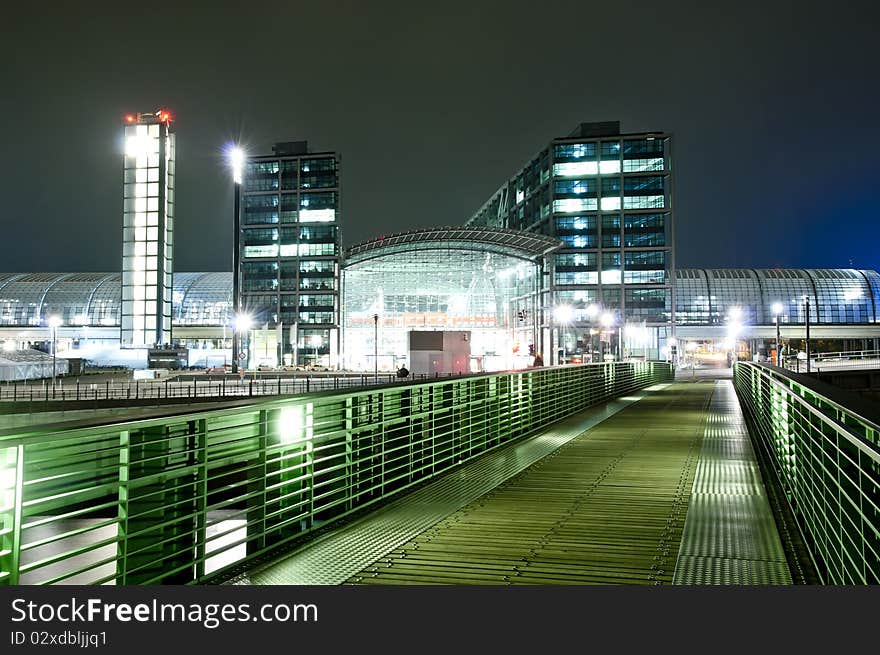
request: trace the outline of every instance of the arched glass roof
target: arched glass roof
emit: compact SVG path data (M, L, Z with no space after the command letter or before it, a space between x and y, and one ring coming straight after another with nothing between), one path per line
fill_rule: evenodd
M777 302L782 306L781 323L805 323L804 295L810 299L810 321L819 324L863 324L880 322L880 276L875 271L848 269L678 269L676 273L676 322L681 325L720 325L727 322L732 308L739 308L742 324L771 325L775 322L773 307Z
M731 307L739 307L745 324L773 325L773 305L778 302L783 306L781 323L804 323L803 295L809 296L811 303L811 321L819 324L880 323L880 274L872 270L838 269L678 269L676 273L676 322L682 325L724 325ZM23 327L44 326L49 316L58 314L65 325L118 326L121 312L121 273L0 273L0 327ZM173 318L175 324L193 326L223 326L230 321L232 276L231 272L174 273ZM425 230L388 244L378 240L354 248L361 248L347 264L399 252L458 249L497 252L524 259L544 246L555 248L555 240L539 236L530 247L500 241L488 244L484 242L443 237L442 231ZM473 228L459 231L472 234Z
M483 227L445 227L410 231L382 237L353 246L346 251L345 265L356 263L379 256L384 256L398 252L410 252L414 250L472 250L480 252L490 252L530 260L555 250L562 245L557 239L543 235L512 230Z
M121 311L121 273L56 273L16 274L2 273L0 277L0 326L45 326L49 316L58 315L64 325L119 326ZM173 278L173 321L179 325L206 326L219 326L227 324L231 305L232 274L228 272L176 273Z

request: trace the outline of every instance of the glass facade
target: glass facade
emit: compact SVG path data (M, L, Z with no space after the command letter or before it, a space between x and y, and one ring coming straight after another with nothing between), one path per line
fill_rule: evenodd
M467 340L468 361L464 370L486 371L525 367L532 364L536 353L540 352L543 297L547 291L542 285L542 253L555 247L554 240L504 230L451 228L410 232L362 244L349 250L343 274L343 357L345 367L354 370L393 371L403 365L414 371L410 341L412 332L441 332Z
M122 292L122 318L120 341L123 347L140 348L157 344L171 343L171 300L174 221L174 135L171 129L171 119L166 111L127 116L125 126L125 153L123 168Z
M48 316L60 316L63 326L102 327L120 327L122 312L122 275L118 273L85 273L63 274L44 273L40 274L0 274L0 327L26 327L47 326ZM229 325L231 309L232 275L227 272L175 274L172 295L174 325L220 327Z
M583 124L569 137L555 139L525 167L504 184L466 225L523 229L558 238L564 244L551 259L552 306L570 305L575 318L570 325L551 325L560 332L573 333L565 350L575 354L582 353L598 316L610 311L616 327L631 323L651 328L651 341L661 345L673 316L672 293L673 254L671 245L672 215L670 136L659 133L620 135L618 124ZM589 297L590 301L569 303L573 291L582 291L576 297ZM583 309L594 304L599 307L590 321Z
M487 250L477 241L469 250L465 243L428 248L423 244L380 247L381 257L354 256L345 270L346 289L343 315L346 366L372 371L372 311L379 299L386 310L379 325L383 371L406 358L403 347L408 330L468 330L474 332L474 368L525 364L532 344L543 356L554 343L543 309L549 305L549 278L538 260L524 259L512 251ZM773 304L782 304L781 324L802 325L804 320L803 294L809 295L813 326L880 326L880 274L871 270L831 269L677 269L676 278L677 321L682 330L693 327L724 328L735 308L743 325L770 326L774 325ZM119 329L122 313L122 273L0 273L0 337L25 341L48 336L48 317L60 316L66 337L109 340L109 335L93 328ZM601 288L594 286L556 288L555 303L571 309L555 341L569 357L577 350L610 346L609 334L596 325L599 307L624 302L631 318L622 331L632 354L641 354L645 342L658 347L648 325L670 311L665 289L644 284ZM312 286L310 294L270 292L261 301L280 304L286 317L299 321L296 342L303 364L326 361L331 355L331 328L320 322L341 311L333 262L305 260L292 267L287 263L277 268L283 284L286 270L293 280ZM175 273L172 296L173 321L180 337L194 343L208 339L218 348L231 339L232 273ZM566 253L564 275L594 274L592 253ZM278 332L258 325L253 338L265 353ZM584 330L574 328L578 324L597 326Z
M877 324L880 315L878 301L878 285L880 278L876 272L847 269L678 269L676 279L676 317L679 325L725 325L734 313L743 325L775 325L773 306L778 302L782 307L780 324L803 324L805 320L804 295L810 299L810 320L813 325Z
M175 155L175 144L171 118L165 111L127 116L124 129L125 145L123 191L123 241L121 346L126 347L143 347L172 342L172 280Z
M281 364L315 364L338 368L340 239L339 232L339 157L334 153L308 153L305 143L294 154L287 154L276 145L276 155L252 157L245 163L242 187L240 283L242 311L251 316L254 329L249 349L252 363Z

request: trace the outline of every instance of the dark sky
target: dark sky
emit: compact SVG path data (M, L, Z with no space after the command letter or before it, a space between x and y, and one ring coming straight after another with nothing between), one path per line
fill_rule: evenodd
M18 2L0 18L0 107L4 121L0 175L1 271L118 271L121 262L122 118L125 113L168 107L177 117L178 177L175 269L180 270L231 270L231 186L221 153L224 144L240 137L251 152L266 153L274 141L307 139L312 149L342 152L343 241L348 245L402 229L463 223L529 156L582 121L620 120L624 131L665 130L674 133L677 250L678 266L879 267L877 161L880 154L877 11L871 2L685 2L509 0L502 2L245 2L239 3L117 2Z

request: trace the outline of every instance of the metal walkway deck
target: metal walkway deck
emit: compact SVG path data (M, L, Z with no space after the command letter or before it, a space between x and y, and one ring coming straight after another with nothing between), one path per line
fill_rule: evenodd
M550 430L480 460L341 529L283 559L234 581L241 584L630 584L785 582L787 570L767 502L759 492L749 495L754 506L739 504L735 534L751 548L731 553L724 529L731 515L719 515L711 494L718 494L723 504L742 489L740 478L722 479L734 486L713 485L713 471L725 470L724 457L735 456L734 467L760 486L751 451L738 442L733 449L714 439L701 460L701 445L720 428L716 423L735 401L729 381L664 384L608 408L594 408L560 423ZM693 498L700 502L701 512L686 519ZM707 522L720 521L719 528L706 539ZM742 426L736 413L733 425Z

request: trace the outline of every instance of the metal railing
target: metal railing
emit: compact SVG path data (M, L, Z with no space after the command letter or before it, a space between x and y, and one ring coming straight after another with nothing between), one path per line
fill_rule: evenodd
M782 370L754 363L738 362L734 370L734 383L738 396L785 492L794 515L823 583L828 584L880 584L880 425L875 421L817 391L815 382L806 378L795 379Z
M672 378L672 366L658 362L625 362L527 370L254 401L246 406L180 413L157 418L96 424L95 420L0 432L0 481L0 584L122 584L199 583L223 574L343 516L382 501L492 449L529 434L590 405Z
M404 380L398 379L395 374L378 374L277 376L259 375L242 378L227 376L216 377L184 375L154 380L108 380L97 382L78 380L71 382L59 379L54 386L50 380L41 380L30 382L10 382L0 383L0 401L25 402L56 401L161 400L180 400L200 398L235 398L259 396L300 394L316 391L347 389L406 381L440 379L440 375L412 374ZM453 377L445 374L441 377Z
M846 351L814 354L810 361L810 372L817 372L839 370L860 370L880 368L880 350L863 350L861 351ZM782 358L783 367L794 372L806 372L806 361L793 356Z

